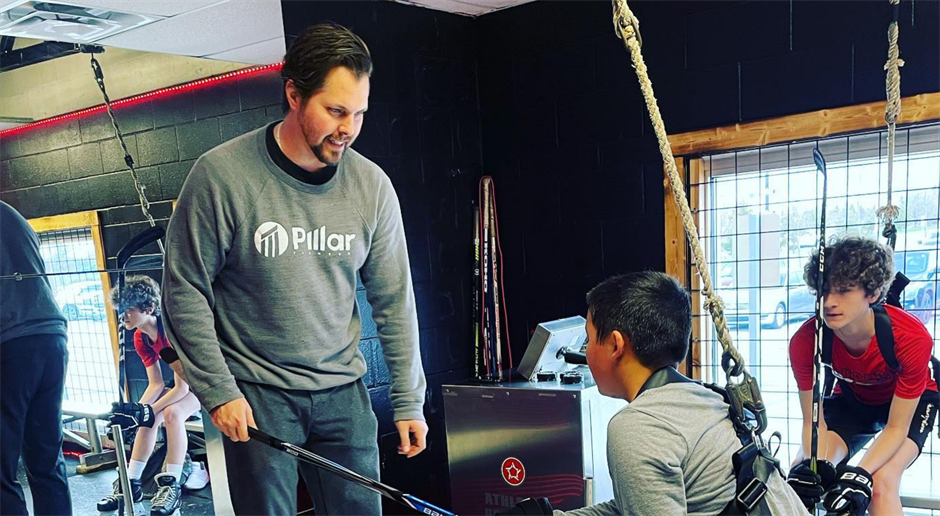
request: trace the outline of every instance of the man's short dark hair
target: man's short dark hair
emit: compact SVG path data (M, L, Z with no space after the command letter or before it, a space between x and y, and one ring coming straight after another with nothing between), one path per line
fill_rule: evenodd
M692 319L690 295L674 278L660 272L646 271L612 277L604 281L590 291L586 296L589 313L596 331L598 341L608 337L615 329L629 339L634 354L642 365L654 370L681 362L687 356L690 340Z
M304 101L322 87L328 74L335 68L341 66L350 70L358 77L371 76L373 68L371 55L367 46L361 38L345 27L331 22L312 25L293 41L285 56L285 61L280 73L284 82L291 80L301 93ZM289 105L285 94L283 106L285 112L289 110Z
M846 236L831 242L825 249L824 279L822 288L824 295L834 288L849 288L857 286L863 289L867 296L874 296L879 300L885 296L894 278L894 263L892 250L873 239L854 236ZM819 266L819 254L816 248L804 267L804 281L815 292Z

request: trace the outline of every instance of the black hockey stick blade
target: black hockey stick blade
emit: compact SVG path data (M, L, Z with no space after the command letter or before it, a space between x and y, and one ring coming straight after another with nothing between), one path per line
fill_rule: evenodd
M283 441L249 426L248 431L250 437L259 441L266 445L292 455L298 459L335 474L347 480L351 481L412 509L420 513L430 516L456 516L456 514L436 506L377 481L355 472L341 465L298 446Z
M814 162L818 170L825 175L827 175L826 162L824 157L818 148L813 148L813 156Z
M160 226L155 226L149 228L132 238L117 254L116 262L118 268L123 268L132 255L144 247L164 237L165 233L165 229Z

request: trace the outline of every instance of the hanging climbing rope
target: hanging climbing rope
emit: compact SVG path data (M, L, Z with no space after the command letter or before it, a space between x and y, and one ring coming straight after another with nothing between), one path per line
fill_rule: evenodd
M91 58L91 66L93 70L97 84L102 92L109 117L117 138L124 152L124 160L131 173L139 199L142 212L152 228L156 226L155 221L149 210L150 204L145 193L146 187L141 181L135 168L134 161L128 150L127 146L114 115L110 99L106 90L104 79L103 71L93 52L90 52ZM162 241L156 240L161 254L165 254L165 252Z
M702 280L702 294L705 298L704 305L711 315L723 350L721 364L726 375L728 392L732 405L741 419L734 424L747 424L749 429L759 438L760 434L766 427L766 412L756 380L747 373L743 359L734 345L725 319L723 302L715 292L681 178L679 176L667 134L642 54L638 20L627 5L626 0L613 0L613 19L616 35L623 40L631 56L664 162L667 175L673 191L675 201L679 208L684 229L690 244L694 264ZM753 416L747 421L743 421L747 415ZM740 376L740 380L735 382L731 379Z
M892 203L893 177L893 166L894 162L896 122L901 112L900 83L900 67L905 64L899 57L898 37L899 33L898 24L900 0L889 0L890 8L890 17L888 29L888 59L885 65L886 75L886 87L887 99L885 119L888 127L887 190L887 204L877 209L876 213L883 225L882 236L888 239L888 244L893 250L896 244L897 232L894 222L899 213L899 208Z

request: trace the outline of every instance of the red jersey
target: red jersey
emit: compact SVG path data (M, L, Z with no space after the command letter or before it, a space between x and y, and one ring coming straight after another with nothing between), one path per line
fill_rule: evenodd
M938 391L937 383L930 377L928 365L933 352L933 339L921 321L911 314L894 306L884 305L891 321L895 343L895 353L900 367L899 371L892 370L885 361L874 336L862 356L852 356L838 336L833 335L832 366L838 374L857 383L851 383L852 391L861 402L871 405L889 403L895 395L904 399L918 399L925 390ZM800 391L813 390L813 361L815 349L815 317L811 317L790 339L789 352L792 370ZM839 393L838 385L835 392Z
M145 367L149 367L155 363L160 359L159 354L160 351L171 346L165 335L160 334L157 342L155 343L145 334L138 329L134 335L134 346Z

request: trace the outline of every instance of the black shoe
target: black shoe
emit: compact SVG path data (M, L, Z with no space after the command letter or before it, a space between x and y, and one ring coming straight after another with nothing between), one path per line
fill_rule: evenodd
M101 512L116 511L123 503L123 497L120 485L120 477L113 482L113 493L104 498L97 503L97 510ZM134 503L140 502L143 498L141 483L140 479L131 479L130 481L132 498Z
M173 475L169 473L162 473L155 476L154 479L159 487L151 502L151 516L170 516L178 510L181 506L181 487L179 483Z

